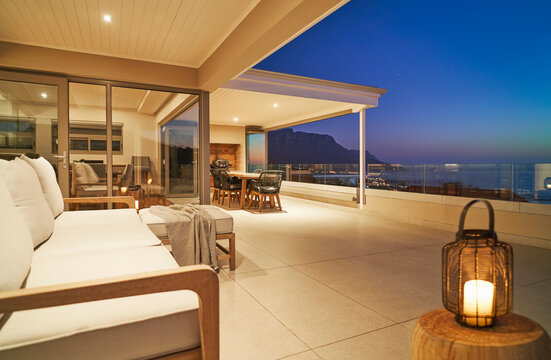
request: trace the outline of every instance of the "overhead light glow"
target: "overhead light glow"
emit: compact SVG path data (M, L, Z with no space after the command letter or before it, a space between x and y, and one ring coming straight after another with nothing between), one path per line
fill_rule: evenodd
M274 103L273 106L274 108L278 108L278 103Z
M45 99L48 97L47 93L43 92L42 94L41 92L41 97Z
M239 121L238 120L237 116L236 118L235 116L233 120L235 121L233 122L235 122Z
M104 21L107 22L111 22L111 20L112 20L110 15L109 14L105 14L103 17Z

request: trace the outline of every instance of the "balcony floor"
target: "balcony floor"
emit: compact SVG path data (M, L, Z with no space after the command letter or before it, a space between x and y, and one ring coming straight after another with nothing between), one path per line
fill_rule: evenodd
M221 359L409 359L411 333L417 320L424 313L441 307L441 246L454 240L454 233L416 226L365 215L356 210L282 196L283 212L256 214L241 210L233 211L237 241L237 269L231 273L225 263L220 275L221 327ZM538 322L551 334L551 250L514 245L515 266L514 281L514 311Z

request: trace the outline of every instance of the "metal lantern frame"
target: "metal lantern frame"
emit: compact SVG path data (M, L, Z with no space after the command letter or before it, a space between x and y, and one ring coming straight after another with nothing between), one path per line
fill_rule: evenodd
M498 241L494 226L494 211L492 205L486 200L473 200L463 208L455 241L444 246L442 250L442 294L443 304L445 308L456 315L456 319L460 324L476 327L484 327L493 325L496 318L510 312L512 305L512 277L513 255L512 248L509 244ZM485 203L489 214L489 229L464 229L465 218L469 209L477 202Z

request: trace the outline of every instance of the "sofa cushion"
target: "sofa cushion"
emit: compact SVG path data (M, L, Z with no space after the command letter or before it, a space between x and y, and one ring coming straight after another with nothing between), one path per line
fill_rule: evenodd
M69 211L63 213L55 219L55 228L70 226L71 227L90 225L102 226L108 224L130 225L142 223L139 216L134 208L126 208L124 209L100 210L91 210Z
M200 346L200 338L198 318L198 297L193 291L179 291L153 294L16 312L11 315L0 332L0 358L86 359L149 358ZM164 247L160 246L47 258L35 258L27 283L27 287L43 286L151 271L178 267L176 262Z
M201 205L215 219L215 228L217 234L233 233L233 217L227 212L215 206L209 205ZM168 236L165 222L162 218L151 213L149 208L140 209L139 213L142 220L158 238L164 238Z
M107 224L97 224L69 226L57 226L50 239L35 250L35 258L49 256L68 255L94 251L109 251L113 249L144 247L160 245L160 241L149 229L146 225L140 222L132 224L121 224L117 223Z
M93 169L89 164L81 162L74 162L73 164L75 180L77 184L94 184L98 183L100 179Z
M25 224L18 213L4 181L0 177L0 281L0 291L11 290L20 288L29 271L32 259L33 249L33 244L31 236Z
M47 160L42 157L35 159L31 159L22 154L21 158L32 166L37 175L45 198L55 218L56 217L63 212L64 208L63 196L57 182L55 172L51 164Z
M29 164L20 158L17 158L11 161L0 160L0 176L3 177L18 212L21 216L30 232L34 245L37 246L48 238L52 233L54 226L54 217L42 192L42 189L37 174Z

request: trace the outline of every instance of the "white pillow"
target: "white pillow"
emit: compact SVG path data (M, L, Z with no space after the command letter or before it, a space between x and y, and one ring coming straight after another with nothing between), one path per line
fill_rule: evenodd
M77 184L94 184L99 182L99 178L93 169L89 164L80 162L74 162L73 164L74 170L74 174L76 178L75 180Z
M11 290L20 288L28 273L30 268L33 252L33 243L30 233L18 212L14 204L4 180L0 178L0 276L0 291Z
M54 225L54 217L46 201L42 191L38 177L32 167L26 162L19 158L11 161L0 160L0 175L4 180L6 184L18 212L27 226L31 235L35 247L49 238L53 231Z
M55 172L51 164L47 160L42 157L35 159L31 159L24 155L20 157L31 165L37 175L45 198L55 218L63 212L64 208L63 196L57 182Z

